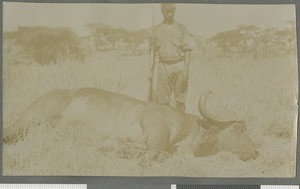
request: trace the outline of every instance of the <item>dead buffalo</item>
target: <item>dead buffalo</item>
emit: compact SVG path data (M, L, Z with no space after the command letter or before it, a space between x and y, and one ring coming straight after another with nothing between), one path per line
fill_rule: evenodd
M58 125L62 123L70 125L80 125L87 129L91 130L100 137L104 139L121 139L125 140L131 138L143 140L147 147L147 153L150 157L154 158L163 152L173 153L178 148L190 149L196 157L206 156L214 154L220 150L224 149L240 156L241 160L246 160L255 159L258 155L255 144L247 134L246 129L242 121L219 121L207 112L206 105L208 94L202 96L199 101L198 105L199 111L204 119L194 115L180 112L167 106L151 102L144 102L127 96L93 88L83 88L79 89L55 90L45 94L32 103L16 122L12 127L4 128L3 133L3 141L6 143L14 143L26 133L27 127L33 120L48 120Z

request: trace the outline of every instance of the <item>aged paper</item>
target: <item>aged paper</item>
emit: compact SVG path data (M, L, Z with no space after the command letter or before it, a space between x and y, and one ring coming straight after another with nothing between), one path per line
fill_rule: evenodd
M11 3L5 2L3 9L3 121L3 175L82 176L174 176L197 177L294 177L296 168L297 105L298 89L295 6L291 5L156 4L57 4Z

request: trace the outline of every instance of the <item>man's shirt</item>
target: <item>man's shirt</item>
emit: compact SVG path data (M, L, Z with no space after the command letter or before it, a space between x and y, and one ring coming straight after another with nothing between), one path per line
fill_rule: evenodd
M161 60L174 60L182 58L184 56L184 52L180 49L180 45L184 45L190 49L191 50L197 47L194 40L190 34L184 26L174 21L172 24L168 24L162 23L156 26L154 29L155 36L159 39L158 55Z

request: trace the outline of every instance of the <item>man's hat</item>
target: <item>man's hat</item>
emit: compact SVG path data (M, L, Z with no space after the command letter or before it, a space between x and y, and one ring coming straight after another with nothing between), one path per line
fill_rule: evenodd
M173 3L162 3L161 6L161 11L164 12L164 10L172 9L176 9L176 5Z

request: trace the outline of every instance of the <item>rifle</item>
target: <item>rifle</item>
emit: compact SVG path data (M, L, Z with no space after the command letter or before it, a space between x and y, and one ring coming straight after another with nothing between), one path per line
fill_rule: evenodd
M155 68L156 68L155 55L155 53L153 49L151 49L150 56L151 65L150 68L149 82L148 89L148 101L157 102L158 100L157 82L157 72Z
M155 52L153 48L151 48L150 55L150 64L151 62L150 71L149 79L148 92L147 99L148 101L157 102L158 100L157 80L157 72L155 68L156 68L155 56ZM154 5L152 8L152 34L154 37Z

